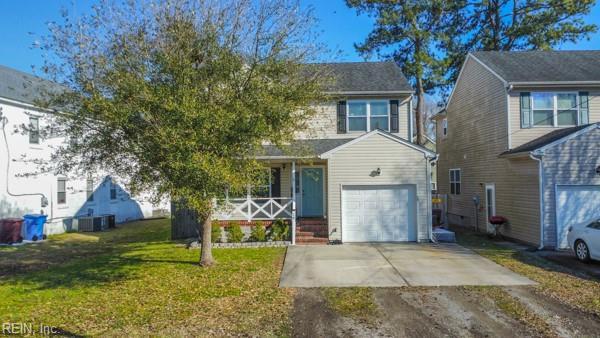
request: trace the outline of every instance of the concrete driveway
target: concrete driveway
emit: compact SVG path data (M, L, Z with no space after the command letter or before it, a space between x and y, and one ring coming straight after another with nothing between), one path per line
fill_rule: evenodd
M280 287L349 287L353 286L374 287L423 286L493 285L529 285L535 283L457 244L377 243L379 244L353 244L318 246L292 246L288 247L280 281Z

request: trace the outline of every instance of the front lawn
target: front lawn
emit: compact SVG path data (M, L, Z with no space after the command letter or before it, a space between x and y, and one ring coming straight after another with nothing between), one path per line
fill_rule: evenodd
M477 252L493 261L529 278L539 284L534 287L538 293L556 300L568 306L600 317L600 280L588 275L584 272L562 266L545 259L533 253L518 250L512 247L501 245L489 239L484 235L480 235L462 228L455 228L458 243Z
M190 250L169 240L169 219L130 223L110 232L82 234L77 233L54 236L42 244L0 249L0 322L18 322L57 327L67 333L83 335L185 336L239 334L257 336L289 334L289 315L293 298L292 289L278 289L279 275L285 251L281 248L214 249L217 266L204 270L197 266L199 250Z

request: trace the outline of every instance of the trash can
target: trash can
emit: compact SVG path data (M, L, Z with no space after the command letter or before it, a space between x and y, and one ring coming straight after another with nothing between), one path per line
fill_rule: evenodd
M23 240L34 241L45 239L44 230L44 226L47 219L47 215L37 214L28 214L24 216L23 229Z
M21 237L23 219L18 218L9 218L5 219L0 219L0 243L5 244L9 244L18 243L22 241L22 235Z

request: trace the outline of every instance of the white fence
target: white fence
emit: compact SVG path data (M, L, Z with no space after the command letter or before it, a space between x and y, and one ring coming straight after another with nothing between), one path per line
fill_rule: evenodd
M271 220L279 218L292 218L292 198L232 198L217 202L216 214L216 218L220 220Z

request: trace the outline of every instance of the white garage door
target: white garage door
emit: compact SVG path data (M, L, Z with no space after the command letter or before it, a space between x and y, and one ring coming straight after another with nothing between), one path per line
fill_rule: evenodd
M417 241L416 220L416 189L414 185L399 185L397 186L344 186L342 193L342 241L347 242Z
M567 235L569 226L576 224L581 223L600 218L600 185L586 185L582 186L558 186L556 193L558 246L562 249L568 248Z

